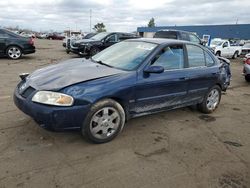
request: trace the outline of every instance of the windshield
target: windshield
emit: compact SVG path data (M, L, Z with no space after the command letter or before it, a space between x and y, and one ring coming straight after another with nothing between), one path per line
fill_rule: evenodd
M149 54L158 45L152 43L133 41L125 41L116 44L104 50L92 57L93 60L97 62L101 62L106 65L112 67L125 70L133 70L138 67Z
M217 46L221 45L224 41L219 41L213 40L212 39L211 44Z
M101 40L106 37L106 36L110 34L110 33L105 32L101 32L101 33L94 35L96 36L91 37L91 39L96 40Z

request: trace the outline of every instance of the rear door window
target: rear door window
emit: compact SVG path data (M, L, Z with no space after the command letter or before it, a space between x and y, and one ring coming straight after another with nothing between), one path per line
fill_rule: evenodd
M184 68L184 53L183 46L181 45L172 45L167 47L166 47L157 55L156 55L155 59L152 64L156 66L160 66L164 67L165 70L181 69Z
M201 48L195 45L186 44L188 45L186 45L187 49L188 57L189 66L190 68L195 67L201 67L206 65L205 57L204 54L204 50Z
M215 64L214 60L208 52L204 51L205 55L206 62L206 66L208 66L209 67L214 65Z

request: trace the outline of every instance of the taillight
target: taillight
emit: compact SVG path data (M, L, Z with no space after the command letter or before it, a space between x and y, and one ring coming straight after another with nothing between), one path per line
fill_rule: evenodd
M249 58L245 60L245 63L249 65L250 65L250 58Z
M34 38L30 38L28 42L29 42L30 45L34 45Z

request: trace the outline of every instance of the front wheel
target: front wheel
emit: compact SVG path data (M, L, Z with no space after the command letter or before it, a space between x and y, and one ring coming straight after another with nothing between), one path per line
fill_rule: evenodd
M208 92L205 97L202 103L198 104L198 107L201 112L206 113L211 113L216 110L216 109L218 106L220 102L221 96L221 88L217 85L213 87L208 91Z
M236 51L233 56L232 59L236 59L238 56L238 51Z
M21 48L20 48L16 46L10 46L9 48L8 46L7 52L6 50L7 55L9 58L14 60L18 59L22 56L22 52Z
M83 124L82 129L82 133L86 138L95 143L103 143L108 142L115 138L121 131L122 130L125 123L125 113L123 108L120 104L115 101L111 99L106 99L98 102L92 106Z
M96 47L92 47L90 51L90 55L91 57L100 52L100 49Z

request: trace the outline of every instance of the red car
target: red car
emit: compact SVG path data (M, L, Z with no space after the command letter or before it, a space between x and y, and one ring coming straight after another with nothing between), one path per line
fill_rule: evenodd
M50 40L62 40L66 37L55 33L52 34L48 34L48 36L46 38Z

